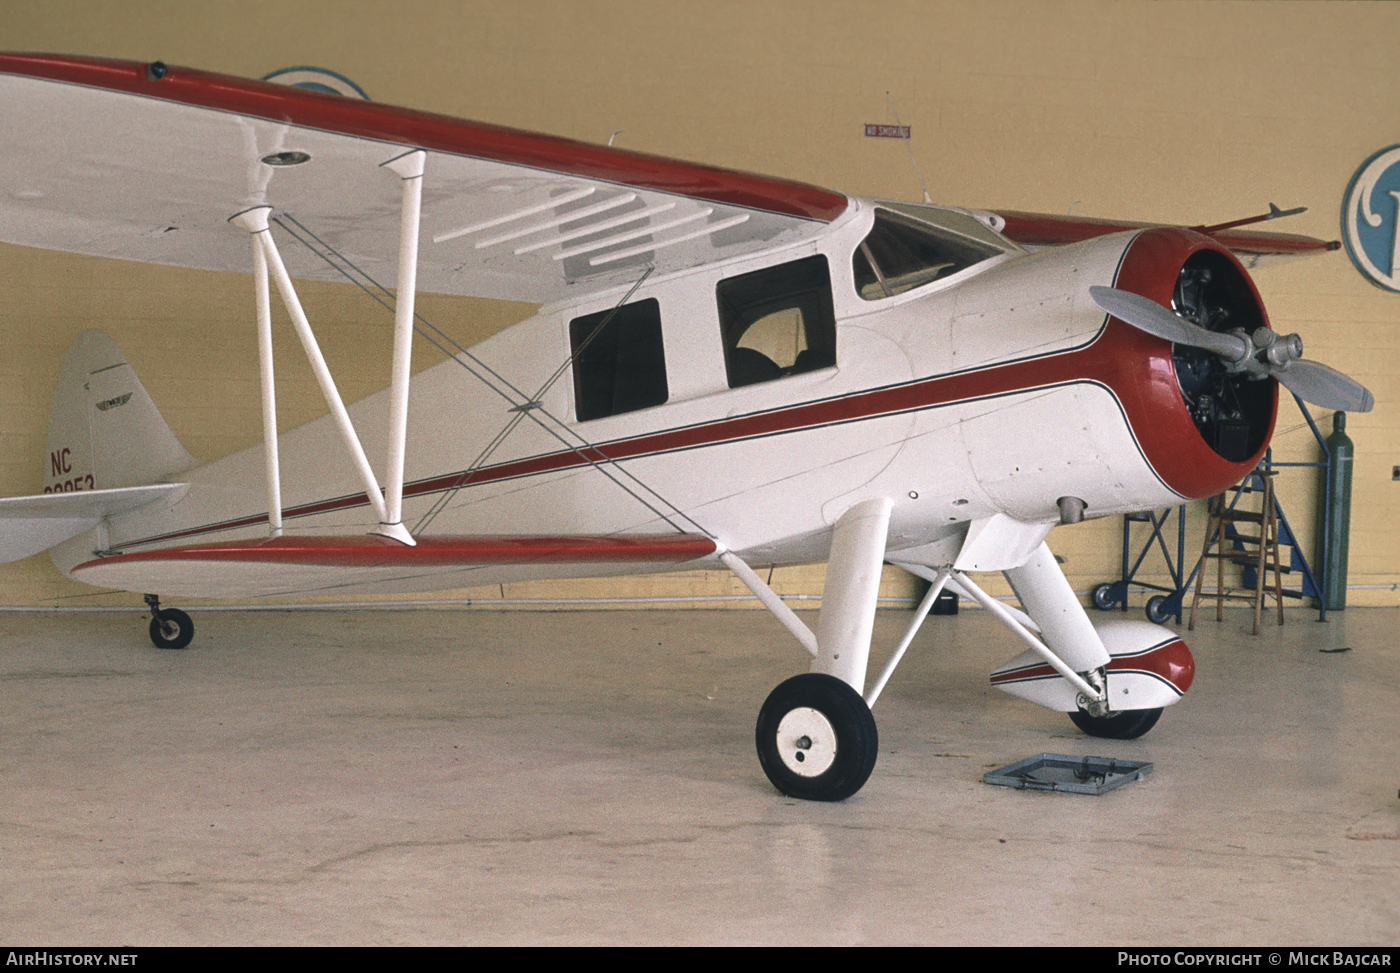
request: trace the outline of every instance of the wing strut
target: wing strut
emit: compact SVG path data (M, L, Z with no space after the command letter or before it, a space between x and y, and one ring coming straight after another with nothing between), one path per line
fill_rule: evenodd
M415 149L383 164L402 179L403 187L398 288L392 375L388 459L388 491L383 493L325 361L268 226L269 205L254 207L231 216L230 221L250 232L253 242L269 506L269 522L273 536L281 535L282 519L270 324L268 274L270 270L350 457L366 488L366 494L381 524L373 531L411 546L416 543L401 522L411 351L424 151Z
M268 495L269 525L271 536L280 537L283 531L278 434L276 408L268 269L266 256L255 232L250 237L253 252L255 299L257 316L265 461Z
M402 523L402 509L412 338L414 325L422 183L426 153L415 149L383 164L400 177L402 182L402 199L398 277L396 291L395 326L392 371L390 424L385 505L380 533L413 543Z
M743 560L728 550L721 550L718 555L720 559L750 590L808 651L815 658L818 654L817 636Z
M383 495L320 349L269 229L267 216L271 206L259 206L234 215L230 221L250 231L256 246L260 245L265 259L261 268L255 266L255 270L270 271L275 279L285 307L292 321L322 392L352 460L366 488L367 497L383 526L387 516ZM271 393L265 385L263 392L265 403ZM281 488L270 485L270 493Z

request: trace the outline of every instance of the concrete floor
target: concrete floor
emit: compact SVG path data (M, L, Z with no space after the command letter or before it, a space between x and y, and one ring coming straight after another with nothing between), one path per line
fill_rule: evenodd
M0 930L12 944L792 943L1393 945L1400 941L1400 653L1395 609L1350 609L1323 625L1303 611L1251 638L1243 612L1188 635L1199 663L1195 689L1140 742L1090 741L1060 717L988 689L986 673L1020 649L983 611L932 619L876 709L883 752L866 789L841 805L808 804L779 796L762 776L753 751L753 718L771 687L804 667L805 654L762 612L487 613L483 612L199 612L191 650L154 651L137 614L0 615ZM984 771L1044 751L1150 759L1157 769L1148 779L1101 797L1014 791L981 783ZM903 628L904 612L881 612L876 633L879 657Z

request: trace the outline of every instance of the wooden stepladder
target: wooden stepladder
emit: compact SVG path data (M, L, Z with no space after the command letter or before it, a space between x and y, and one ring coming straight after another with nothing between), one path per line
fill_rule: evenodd
M1223 605L1226 600L1252 601L1254 610L1253 634L1258 634L1264 599L1267 593L1276 603L1278 625L1283 624L1278 511L1274 495L1273 470L1255 469L1237 485L1209 500L1209 515L1202 553L1196 572L1196 580L1188 630L1194 630L1197 608L1201 599L1206 562L1214 560L1217 566L1217 582L1215 596L1217 621L1223 621ZM1253 569L1254 588L1230 588L1225 583L1225 566L1226 562ZM1240 508L1245 498L1259 498L1259 510ZM1265 581L1271 569L1273 581L1271 588ZM1244 534L1237 525L1244 525Z

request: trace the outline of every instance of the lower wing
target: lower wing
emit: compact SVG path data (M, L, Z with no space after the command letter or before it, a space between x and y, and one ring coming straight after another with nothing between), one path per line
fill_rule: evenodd
M74 579L103 587L171 595L237 598L320 593L349 589L414 590L460 587L528 576L530 568L589 564L590 572L607 573L610 565L641 571L648 565L670 566L715 554L716 541L699 534L670 534L566 535L479 535L418 538L415 547L376 535L279 537L213 543L109 555L78 564L70 573Z

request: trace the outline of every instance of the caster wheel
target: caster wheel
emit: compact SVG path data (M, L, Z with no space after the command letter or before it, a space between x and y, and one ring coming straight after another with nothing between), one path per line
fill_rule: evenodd
M1174 616L1166 607L1167 597L1162 595L1152 596L1147 600L1145 608L1146 617L1155 624L1164 624Z
M1112 594L1113 585L1109 583L1103 583L1093 588L1091 594L1091 600L1094 607L1099 610L1104 611L1111 610L1117 603Z

